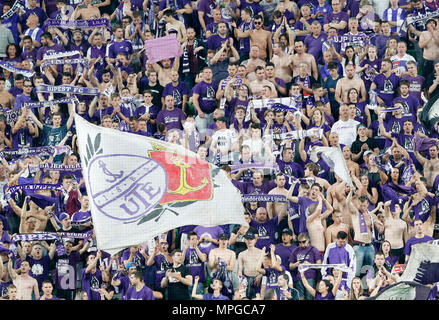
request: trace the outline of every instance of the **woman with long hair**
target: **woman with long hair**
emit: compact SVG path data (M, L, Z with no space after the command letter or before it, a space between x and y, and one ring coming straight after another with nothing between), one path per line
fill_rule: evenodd
M356 69L356 73L360 74L362 79L364 82L366 88L366 92L368 92L371 84L373 81L376 75L378 75L381 68L381 61L378 57L378 52L377 47L373 45L369 45L365 53L364 58L360 57L360 66Z
M347 300L363 300L367 297L364 294L364 290L361 279L358 277L354 277L352 280L351 285L351 289Z
M355 51L353 47L353 46L348 45L350 46L346 46L344 55L341 55L335 52L335 55L340 62L341 62L343 69L343 77L346 77L346 73L345 69L348 64L352 64L354 66L355 70L360 64L359 56L358 55ZM357 75L356 73L355 77L359 77L358 73Z
M391 244L388 240L384 240L381 245L380 248L380 252L382 252L384 254L385 260L387 265L390 266L390 270L398 261L398 257L390 254L392 249Z

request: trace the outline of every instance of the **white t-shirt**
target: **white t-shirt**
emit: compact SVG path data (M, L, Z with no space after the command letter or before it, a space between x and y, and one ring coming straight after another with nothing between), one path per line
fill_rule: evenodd
M341 120L337 120L332 127L331 132L332 134L334 132L338 134L339 138L339 143L342 144L347 145L350 149L352 144L356 139L357 135L357 126L361 123L357 121L352 119L349 119L349 120L345 122Z
M213 134L212 139L212 146L216 149L220 149L221 153L222 151L221 158L221 163L225 163L233 160L232 153L230 152L229 151L233 144L237 142L236 130L224 129L220 129L222 130L218 130ZM227 154L223 154L227 151L228 151Z

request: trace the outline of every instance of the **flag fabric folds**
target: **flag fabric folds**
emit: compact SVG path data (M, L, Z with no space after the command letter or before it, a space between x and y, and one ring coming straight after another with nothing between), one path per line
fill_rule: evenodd
M243 214L244 210L239 191L233 185L223 170L198 158L196 154L178 145L130 133L126 133L107 128L99 127L88 122L76 114L75 120L84 178L90 202L98 249L114 254L130 246L137 245L172 229L185 225L202 225L206 227L227 224L246 224Z
M320 156L327 165L344 181L351 186L353 185L352 181L350 177L348 169L341 150L339 147L326 147L316 146L312 148L310 156L311 161L316 162L318 161L318 153Z

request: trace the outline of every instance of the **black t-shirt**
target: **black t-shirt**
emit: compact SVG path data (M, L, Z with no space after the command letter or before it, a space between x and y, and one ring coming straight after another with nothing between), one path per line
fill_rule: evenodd
M369 138L365 141L364 142L360 141L357 137L357 140L355 140L351 147L351 152L354 154L358 154L361 150L362 145L365 143L368 145L370 151L372 151L376 148L380 148L379 147L375 139L373 138ZM358 164L362 164L364 162L363 157L363 155L361 155L359 159L357 161Z
M168 300L190 300L190 298L187 285L185 285L179 281L170 277L168 280L167 292L168 296ZM182 278L184 278L188 275L192 275L189 267L185 266L186 265L182 265L177 268L175 268L172 266L169 268L165 270L165 272L169 269L173 272L180 272Z
M161 110L162 105L161 100L161 99L164 88L157 82L155 86L150 86L150 84L145 85L143 90L141 91L150 90L152 93L153 99L152 101L153 105L158 106L159 106Z

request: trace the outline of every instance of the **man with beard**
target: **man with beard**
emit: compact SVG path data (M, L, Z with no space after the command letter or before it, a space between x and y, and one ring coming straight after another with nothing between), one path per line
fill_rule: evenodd
M51 54L56 53L63 52L66 50L65 49L62 45L54 43L51 33L45 32L41 35L41 42L42 46L37 52L36 60L36 64L38 67L41 65L43 58L45 54Z
M133 56L134 51L131 42L125 39L124 38L124 30L122 26L117 25L113 28L114 36L114 40L108 43L106 47L106 59L108 63L116 63L116 58L119 53L125 53L129 65L134 57Z
M361 78L354 78L355 72L355 67L349 63L345 68L346 73L346 77L342 78L337 82L335 94L335 99L340 105L348 102L348 93L351 88L354 88L360 93L361 97L358 102L362 102L366 100L366 91L365 87L364 82Z
M377 95L377 100L378 104L384 103L387 106L391 106L393 99L397 97L398 91L397 91L399 84L400 78L392 72L393 64L389 59L383 59L381 66L381 72L376 76L371 85L370 92L376 89ZM361 102L365 100L360 100Z
M271 32L263 29L263 17L258 15L254 17L254 24L255 28L252 30L248 30L242 33L242 37L250 37L250 46L256 45L260 48L259 58L269 61L272 56L272 49ZM267 53L268 50L268 55Z
M163 87L167 85L170 82L172 82L172 71L177 71L178 73L180 62L180 57L175 57L175 58L173 63L171 67L171 59L167 58L160 61L161 65L160 66L157 62L152 65L154 70L157 72L159 84Z
M207 44L207 48L211 50L215 50L215 51L221 47L223 43L229 41L228 31L227 26L225 22L219 22L217 26L217 34L214 34L208 38Z
M129 275L129 279L130 281L131 287L128 288L127 293L124 300L155 300L155 298L153 292L150 288L145 285L143 276L141 272L137 271L135 271Z

